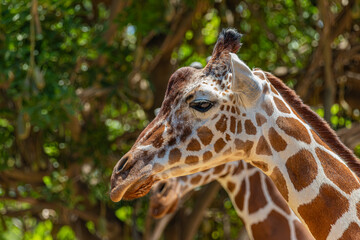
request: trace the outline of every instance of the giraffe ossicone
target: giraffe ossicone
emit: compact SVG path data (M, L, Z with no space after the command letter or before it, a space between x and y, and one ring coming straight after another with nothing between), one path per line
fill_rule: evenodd
M267 239L268 240L288 239L295 240L309 240L313 238L307 229L290 209L285 201L269 178L258 169L249 164L240 160L232 162L204 171L185 176L163 180L155 184L151 191L150 200L150 211L155 218L160 218L167 214L174 212L177 208L178 204L185 195L192 190L207 183L217 180L227 192L239 217L245 226L250 239L259 240Z
M204 69L184 68L178 69L170 78L165 97L158 116L145 128L129 152L116 164L111 179L111 199L115 201L140 197L148 193L153 183L160 180L189 174L201 171L229 162L241 159L251 163L269 176L290 206L316 239L337 239L348 235L357 237L360 232L360 205L359 160L338 139L329 126L299 99L292 90L271 74L255 69L251 75L234 54L240 49L240 34L230 28L221 33L215 46L211 59Z

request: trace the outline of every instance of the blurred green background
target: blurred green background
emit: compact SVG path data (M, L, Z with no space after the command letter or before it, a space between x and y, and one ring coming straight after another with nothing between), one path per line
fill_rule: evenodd
M109 180L113 167L119 158L128 151L141 131L153 117L155 108L160 107L169 76L178 68L198 61L204 66L222 28L234 27L244 34L239 55L251 68L256 67L272 72L297 91L301 98L330 123L347 145L360 156L360 129L358 125L360 114L360 0L295 0L248 0L244 1L226 0L149 0L145 1L119 0L0 0L0 239L154 239L154 235L162 233L162 239L237 239L243 228L225 192L221 190L205 203L204 196L215 189L213 185L192 194L171 220L153 220L148 213L148 197L128 202L112 203L109 198ZM193 207L206 204L205 209L200 211ZM187 233L189 228L196 228L195 235ZM187 219L200 218L195 224Z

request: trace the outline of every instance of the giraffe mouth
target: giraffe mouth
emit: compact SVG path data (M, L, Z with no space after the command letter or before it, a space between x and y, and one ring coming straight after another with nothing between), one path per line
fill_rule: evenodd
M157 181L154 177L150 176L144 176L139 179L137 179L131 183L120 182L114 187L112 187L112 189L110 193L110 197L113 202L118 202L123 199L126 200L131 200L133 199L142 197L146 195L150 190L153 184Z

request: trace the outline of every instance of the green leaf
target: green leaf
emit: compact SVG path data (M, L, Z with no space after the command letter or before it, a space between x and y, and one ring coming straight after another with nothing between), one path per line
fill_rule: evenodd
M131 217L133 209L129 206L123 206L116 210L115 214L119 220L120 220L127 223L128 224L132 223L131 222Z
M70 226L65 226L61 227L61 228L57 234L57 239L60 240L72 240L76 239L75 234L74 232Z
M335 115L339 112L340 108L339 104L334 104L331 108L331 114L334 115Z

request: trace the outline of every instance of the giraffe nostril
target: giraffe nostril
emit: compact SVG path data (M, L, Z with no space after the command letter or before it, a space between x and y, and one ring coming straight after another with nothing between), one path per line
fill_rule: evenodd
M160 194L164 194L164 192L166 188L166 183L160 183L160 185L158 189L158 193Z
M121 159L120 160L118 163L118 165L116 169L117 171L116 170L117 175L119 173L124 169L127 162L129 158L127 155L126 157L124 157Z

